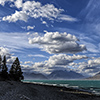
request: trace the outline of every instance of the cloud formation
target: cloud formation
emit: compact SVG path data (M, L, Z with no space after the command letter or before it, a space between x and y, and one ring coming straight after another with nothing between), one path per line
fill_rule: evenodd
M27 14L22 11L15 11L15 13L10 16L3 17L2 20L5 21L11 22L15 22L19 20L21 20L27 22L28 17Z
M75 71L76 71L83 74L84 76L84 74L87 75L93 76L94 75L99 72L100 72L100 56L99 58L95 58L91 60L89 60L86 62L82 62L75 64L74 63Z
M61 20L73 22L74 22L79 20L68 15L62 15L62 14L58 16L58 19Z
M11 65L14 61L16 57L14 56L12 56L12 53L11 55L8 49L9 48L0 47L0 54L2 57L3 59L3 56L6 56L7 61L7 65Z
M56 55L50 56L51 57L47 60L43 62L38 62L34 63L33 67L35 71L39 71L37 72L41 71L40 72L42 71L44 73L49 73L53 71L54 70L60 70L58 69L62 70L65 69L65 70L69 69L68 66L69 64L76 60L83 59L87 59L88 57L84 55L75 55L71 56L64 54L60 54Z
M0 54L1 56L8 55L6 56L10 55L9 50L7 48L1 47L0 48Z
M19 52L24 48L29 48L27 49L32 48L36 46L34 45L35 46L29 45L27 37L28 37L26 33L0 33L0 46L8 48L10 52Z
M56 32L45 32L47 33L43 35L45 36L37 36L32 39L30 37L29 42L31 44L38 44L44 48L42 49L51 54L54 53L73 53L82 52L83 50L87 50L86 49L85 45L80 45L76 42L80 40L78 39L73 35L65 33L67 32L62 33Z
M4 6L6 2L11 1L9 2L14 2L14 0L0 0L0 4Z
M16 0L14 3L17 8L21 8L23 4L23 0Z
M72 17L68 15L64 15L60 13L63 13L61 12L65 10L61 9L56 8L53 4L50 4L42 5L40 2L30 1L23 2L23 0L1 0L0 4L4 6L5 3L8 2L13 2L14 4L12 7L14 6L18 8L18 9L21 8L21 9L20 11L16 11L14 14L6 16L2 18L3 21L14 22L18 21L19 20L25 21L25 23L28 19L28 17L36 18L40 18L40 17L49 19L50 20L59 19L57 20L72 21L77 21L77 19Z
M48 58L48 57L41 54L37 54L33 55L29 54L31 55L28 55L28 57L39 57L44 58Z
M33 62L31 61L25 61L24 64L33 64Z
M30 30L35 28L35 26L27 26L27 30Z

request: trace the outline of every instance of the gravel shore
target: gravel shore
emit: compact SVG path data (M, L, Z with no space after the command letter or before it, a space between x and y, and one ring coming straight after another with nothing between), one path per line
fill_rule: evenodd
M85 92L78 90L62 87L51 86L43 85L36 84L30 83L17 82L13 81L0 81L0 100L100 100L100 96L97 96L87 92Z

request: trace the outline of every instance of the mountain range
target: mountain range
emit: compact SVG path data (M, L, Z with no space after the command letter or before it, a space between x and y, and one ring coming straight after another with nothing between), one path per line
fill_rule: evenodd
M32 73L34 72L30 73L26 72L22 75L24 75L24 79L32 79L30 80L35 79L46 79L48 78L44 75L40 73Z
M59 70L55 70L57 71L53 71L51 74L47 75L44 75L40 73L32 73L34 72L30 73L24 73L25 80L26 79L82 79L85 77L81 74L77 73L73 71Z

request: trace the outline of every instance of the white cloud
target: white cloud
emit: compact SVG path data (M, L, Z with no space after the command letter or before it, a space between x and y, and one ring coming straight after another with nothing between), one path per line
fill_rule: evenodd
M48 57L41 54L36 54L34 55L27 55L30 57L37 57L48 58Z
M44 17L49 19L52 20L53 18L57 18L58 14L63 10L55 8L54 5L50 4L47 4L43 6L42 5L40 2L31 1L27 1L24 3L23 4L22 10L27 12L28 15L35 18Z
M93 76L94 75L100 71L100 56L99 58L95 58L91 60L89 60L86 62L81 62L77 64L74 65L76 66L75 71L76 71L83 74L83 75L86 74L84 75L89 75Z
M8 48L0 47L0 55L2 56L2 60L5 55L7 60L7 65L11 65L14 61L16 57L14 55L13 57Z
M9 55L10 57L11 55L9 52L8 48L0 47L0 55L2 56L6 55L9 59Z
M16 58L15 56L10 56L7 60L7 64L12 65Z
M84 45L80 45L75 41L79 41L79 39L78 39L73 35L65 33L67 32L62 33L56 32L45 32L47 33L43 35L45 36L37 36L32 39L30 37L29 42L31 44L37 44L41 45L44 49L43 50L47 51L49 53L75 53L80 52L87 49L86 48Z
M46 21L42 21L42 24L47 24Z
M67 65L75 60L84 59L86 59L88 57L84 55L75 55L71 56L64 54L57 54L59 55L55 55L51 56L47 62L47 66L48 65L52 66L50 65L54 66L59 65L64 65L62 66Z
M21 27L23 29L27 30L31 30L35 28L34 24L33 26L29 26ZM29 35L31 33L29 32L26 34Z
M95 45L93 41L93 43L88 41L88 40L85 39L80 42L84 44L85 44L87 48L87 51L95 53L99 53L99 47L96 43Z
M27 26L27 30L34 29L36 27L34 26Z
M25 61L24 64L33 64L33 62L31 61Z
M14 0L16 1L12 0L6 0L8 1L3 0L5 1L2 0L0 3L0 4L4 5L7 1L13 2L15 4L11 7L16 6L17 8L21 8L21 10L19 11L17 11L13 14L2 18L3 21L15 22L19 20L25 21L25 23L28 19L28 17L36 18L40 18L40 17L49 19L50 20L59 19L57 20L72 21L77 21L77 19L72 17L68 15L64 15L60 13L63 13L61 12L65 10L61 9L59 9L54 6L53 4L49 4L43 5L39 2L32 1L28 1L24 2L21 0ZM46 24L44 21L43 24Z
M58 20L68 21L73 22L78 21L78 19L70 16L69 15L65 15L61 14L58 16Z
M19 52L24 48L33 48L38 46L35 45L33 46L28 43L28 38L26 33L0 33L0 46L8 48L10 52Z
M30 35L30 32L28 32L27 35Z
M39 71L43 73L49 73L56 69L56 70L59 69L61 70L66 69L66 70L69 69L68 66L69 64L76 60L83 59L87 59L87 56L83 55L75 55L71 56L64 54L57 54L59 55L54 55L52 56L47 60L43 62L38 62L34 63L33 67L35 71L38 71L39 73Z
M16 7L19 8L21 8L23 3L21 2L24 0L17 0L14 2Z
M24 0L0 0L0 3L3 7L5 4L5 3L9 2L14 3L14 5L12 4L9 6L12 7L16 6L18 8L22 7L23 1Z
M4 6L6 2L11 1L9 2L14 2L14 0L0 0L0 4Z
M13 14L5 17L4 16L2 20L4 21L15 22L19 20L27 21L27 16L29 16L35 18L44 17L50 19L48 20L53 20L53 18L57 18L58 14L63 10L55 8L52 4L47 4L43 6L42 5L40 2L30 1L26 1L26 2L22 4L22 1L18 0L16 1L15 2L15 6L18 8L20 8L21 6L22 10L21 11L17 11Z
M100 72L100 57L98 58L94 58L90 60L88 60L87 61L88 57L84 55L75 55L71 56L64 54L57 54L59 55L54 55L49 57L49 59L44 61L45 62L37 62L32 65L34 66L31 66L32 71L34 71L46 74L50 74L52 71L57 70L72 70L79 73L83 74L85 76L92 76L99 72ZM74 61L80 60L82 59L86 59L87 60L84 62L75 63ZM73 67L68 67L71 66Z
M42 62L36 62L33 66L34 68L39 67L45 67L45 64Z
M25 12L21 11L15 11L15 13L10 16L3 17L2 20L5 21L11 22L15 22L19 20L25 21L26 22L28 18L27 14Z

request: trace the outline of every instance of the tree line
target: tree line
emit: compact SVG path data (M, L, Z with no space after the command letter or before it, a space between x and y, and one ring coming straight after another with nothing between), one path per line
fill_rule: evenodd
M6 60L6 56L3 57L3 60L0 54L0 78L4 80L9 80L20 81L24 79L24 76L22 75L23 73L21 69L20 63L18 57L17 57L11 66L9 71L8 72L8 68L6 64L7 63Z

